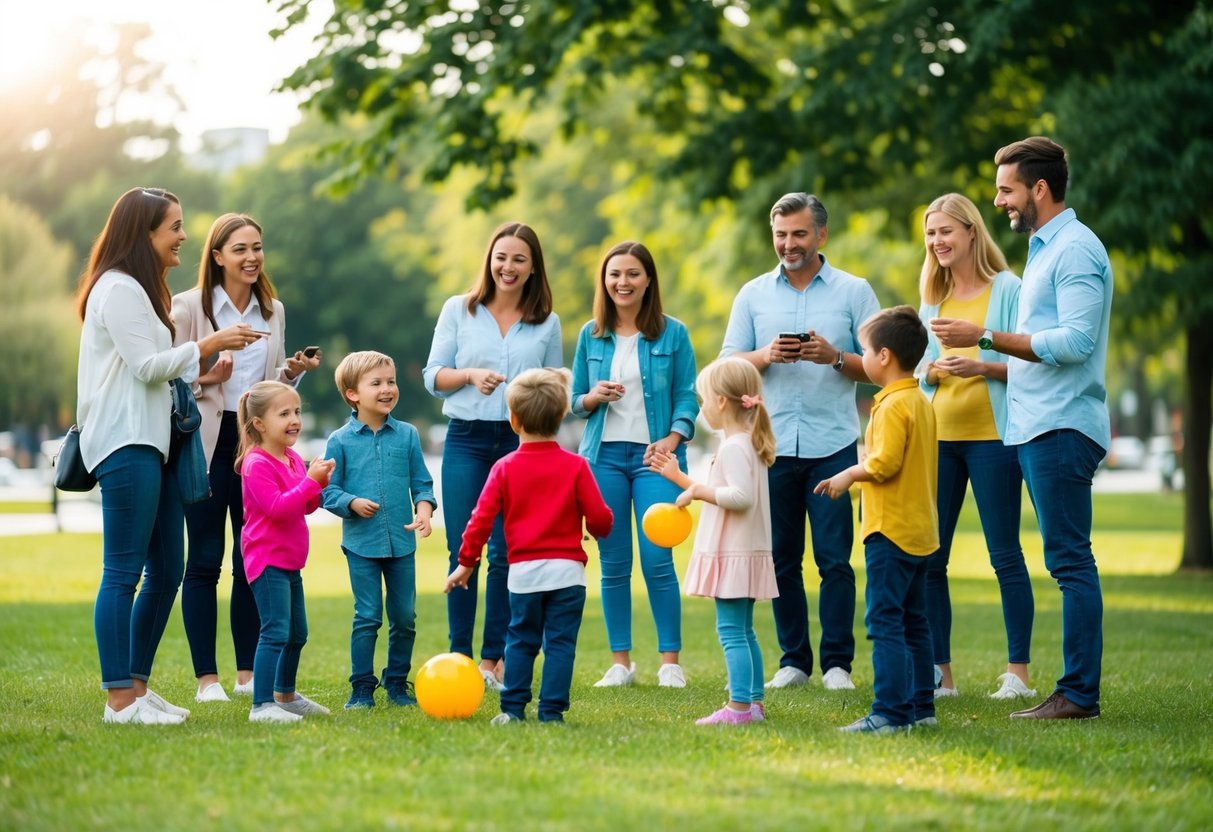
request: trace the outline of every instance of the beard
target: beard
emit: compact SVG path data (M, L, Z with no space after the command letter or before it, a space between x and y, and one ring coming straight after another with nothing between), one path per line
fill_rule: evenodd
M1034 200L1029 196L1029 197L1022 210L1018 212L1017 217L1011 220L1010 226L1012 231L1016 233L1031 233L1036 229L1038 217L1038 214Z

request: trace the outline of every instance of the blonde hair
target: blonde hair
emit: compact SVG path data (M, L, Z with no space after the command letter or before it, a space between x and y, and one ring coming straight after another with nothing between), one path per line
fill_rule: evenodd
M252 448L262 444L263 438L253 423L253 419L263 419L274 400L284 393L290 393L298 398L297 390L279 381L262 381L255 384L240 398L237 411L240 441L234 468L239 474L243 459Z
M385 365L395 366L393 359L388 355L375 351L357 351L346 355L337 366L334 372L336 386L344 401L347 405L354 406L346 397L346 391L355 390L362 377L372 370Z
M923 218L924 232L928 218L934 213L943 212L974 233L971 249L974 271L978 278L990 283L998 273L1008 269L1006 258L990 234L975 204L969 198L957 193L948 193L937 198L929 204ZM920 291L923 301L931 305L939 305L949 298L954 288L954 281L951 268L941 266L933 248L927 244L920 280Z
M742 397L753 400L762 395L762 379L756 368L748 361L733 356L711 362L697 375L696 388L700 396L706 403L718 396L723 396L732 418L747 428L756 454L765 466L771 466L775 460L776 442L769 415L764 403L758 401L747 407Z
M565 416L570 410L571 373L566 369L537 368L523 372L509 383L505 394L507 406L525 433L543 437L555 437Z

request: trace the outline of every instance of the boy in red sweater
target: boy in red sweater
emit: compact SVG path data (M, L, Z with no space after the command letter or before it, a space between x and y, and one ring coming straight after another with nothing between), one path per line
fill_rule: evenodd
M520 436L520 447L494 464L465 530L456 568L447 579L445 593L458 586L465 590L498 514L503 514L509 564L508 584L511 616L506 638L504 687L500 695L501 713L491 721L499 726L522 720L531 694L535 658L542 647L545 655L537 714L540 722L561 722L568 707L577 638L585 605L586 583L582 520L590 534L599 539L609 534L613 520L585 459L562 449L554 439L570 404L570 373L563 369L532 369L511 380L505 394L512 428Z

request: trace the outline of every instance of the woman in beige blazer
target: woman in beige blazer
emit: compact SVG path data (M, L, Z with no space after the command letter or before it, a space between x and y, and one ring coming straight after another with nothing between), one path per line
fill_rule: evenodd
M219 681L216 655L217 605L216 592L225 550L224 524L231 521L233 580L230 608L230 621L238 675L232 692L251 695L253 662L261 622L244 571L240 542L243 514L241 482L233 466L239 440L235 413L240 397L256 382L275 379L295 386L304 372L319 367L321 355L285 354L285 311L265 270L261 228L250 216L226 213L214 221L204 245L197 286L172 298L172 314L178 343L194 340L235 323L245 323L264 336L240 353L224 352L203 367L194 388L202 418L201 433L208 460L211 494L207 500L186 507L188 557L181 594L183 619L198 683L197 702L229 700Z

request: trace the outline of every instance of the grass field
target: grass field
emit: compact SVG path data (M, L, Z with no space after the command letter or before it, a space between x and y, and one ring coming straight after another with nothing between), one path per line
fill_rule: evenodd
M471 721L440 724L411 709L382 705L369 712L344 713L351 601L336 527L317 529L305 578L311 636L301 664L300 690L335 709L332 717L293 726L249 725L246 701L198 706L180 617L174 614L157 660L154 689L194 711L186 725L162 729L103 726L91 609L100 569L99 535L0 537L0 829L51 830L84 828L175 829L673 829L1207 829L1213 826L1213 576L1176 574L1181 507L1177 495L1098 495L1095 546L1106 598L1102 718L1087 724L1019 724L1006 719L1011 706L986 698L1006 660L997 591L972 514L964 515L954 557L954 666L962 696L939 703L940 728L891 737L845 737L833 729L866 713L871 694L870 652L862 637L862 602L857 617L856 692L826 692L817 685L770 694L768 723L739 729L697 728L692 721L719 706L725 675L708 600L685 600L683 664L691 684L684 692L656 688L654 638L642 592L635 598L637 687L608 690L591 687L609 661L593 572L567 725L491 727L492 694ZM1028 516L1023 538L1037 593L1032 674L1043 697L1060 671L1060 595L1041 565L1040 545ZM418 638L414 665L445 649L444 549L432 538L420 550ZM762 604L756 617L769 675L779 660L768 606ZM230 683L230 636L220 631L221 665Z

